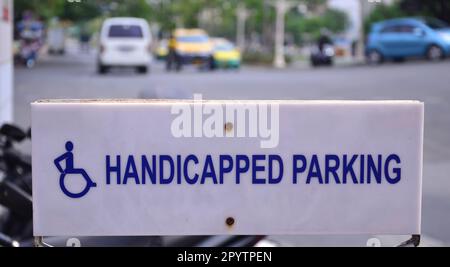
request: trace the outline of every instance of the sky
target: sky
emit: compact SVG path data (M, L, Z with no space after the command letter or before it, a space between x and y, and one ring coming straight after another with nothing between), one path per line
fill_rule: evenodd
M355 39L358 37L358 33L361 25L360 16L359 17L360 11L360 5L359 0L329 0L329 6L346 12L349 17L350 21L350 23L349 27L347 31L347 37L351 39Z

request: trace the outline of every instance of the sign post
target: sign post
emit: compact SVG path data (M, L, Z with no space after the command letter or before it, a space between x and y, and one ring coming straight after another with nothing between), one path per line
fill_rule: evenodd
M424 104L416 101L204 101L195 100L45 100L32 103L32 135L34 236L193 235L346 234L420 234Z
M12 47L13 41L13 18L12 20L13 14L12 10L13 0L0 0L0 34L1 38L0 43L0 124L4 122L11 122L13 115L13 51Z

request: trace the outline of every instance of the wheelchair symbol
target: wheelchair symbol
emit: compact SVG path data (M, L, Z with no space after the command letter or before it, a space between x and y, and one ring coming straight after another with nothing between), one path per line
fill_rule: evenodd
M54 163L60 173L60 177L59 181L60 187L64 194L72 198L78 198L82 197L88 193L91 187L96 187L96 183L92 181L92 180L84 169L80 168L74 168L74 163L72 149L73 151L73 144L70 140L65 143L66 152L54 160ZM65 185L65 178L67 174L76 174L80 175L84 178L86 182L86 186L84 188L81 192L73 192L69 191ZM63 169L59 162L65 161L65 169Z

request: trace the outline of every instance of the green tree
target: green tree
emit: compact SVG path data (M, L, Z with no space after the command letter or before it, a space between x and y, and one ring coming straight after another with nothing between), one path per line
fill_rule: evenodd
M56 15L61 15L64 8L65 1L59 0L48 0L43 3L43 1L33 0L14 0L14 11L15 19L17 20L21 18L23 14L23 12L28 10L33 12L35 16L38 16L44 19L48 19Z
M445 21L450 24L450 0L429 0L425 1L421 0L401 0L399 6L403 10L409 15L418 15L434 17Z
M46 20L56 16L63 20L67 20L84 25L89 24L98 25L99 19L110 16L132 16L144 18L153 23L157 23L163 31L167 33L179 25L186 27L200 27L199 15L206 10L214 10L218 15L210 23L206 22L202 24L212 35L223 36L234 39L236 32L236 10L239 4L244 4L250 13L246 23L246 33L258 33L262 38L263 43L270 47L272 42L275 16L275 10L272 5L275 0L88 0L83 0L79 2L70 2L66 0L15 0L15 8L16 18L20 17L24 10L31 10L37 15ZM294 36L299 42L304 34L315 36L324 26L334 32L338 32L342 30L346 22L346 18L342 13L332 10L326 11L324 15L310 18L303 17L295 8L286 16L287 24L286 31ZM304 3L311 11L325 4L327 0L298 0L298 4Z
M333 9L327 9L322 15L318 15L310 17L306 17L296 14L291 15L287 20L286 26L287 32L293 35L296 42L301 43L305 41L309 41L317 39L320 35L322 29L326 29L333 33L339 33L344 31L347 29L349 22L347 15L343 12L339 10Z
M429 0L425 1L415 0L401 0L395 4L389 5L380 4L366 17L365 22L365 28L367 33L372 24L383 20L402 17L421 16L435 17L450 23L450 1L446 0Z
M62 19L77 20L94 18L100 15L100 11L101 12L99 3L104 1L83 1L79 3L77 2L69 2L65 0L49 0L45 1L37 0L14 0L14 15L16 19L20 19L24 11L28 10L33 12L37 16L41 17L43 20L47 20L53 17L59 17Z
M402 10L398 4L388 5L384 4L380 4L376 6L376 7L365 19L364 24L365 32L368 33L372 24L383 20L395 18L402 17L406 16L406 13Z

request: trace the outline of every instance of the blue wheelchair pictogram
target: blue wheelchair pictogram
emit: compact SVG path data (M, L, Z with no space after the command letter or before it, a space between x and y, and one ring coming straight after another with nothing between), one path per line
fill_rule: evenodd
M82 197L88 193L91 187L96 187L96 183L92 181L92 180L84 169L80 168L74 168L74 162L72 150L73 150L73 144L70 140L65 143L66 152L54 160L54 163L60 173L60 177L59 181L60 187L64 194L72 198L78 198ZM68 190L65 184L65 177L69 174L73 174L80 175L84 178L86 182L86 186L84 188L81 192L72 192ZM63 169L59 162L65 161L65 168Z

